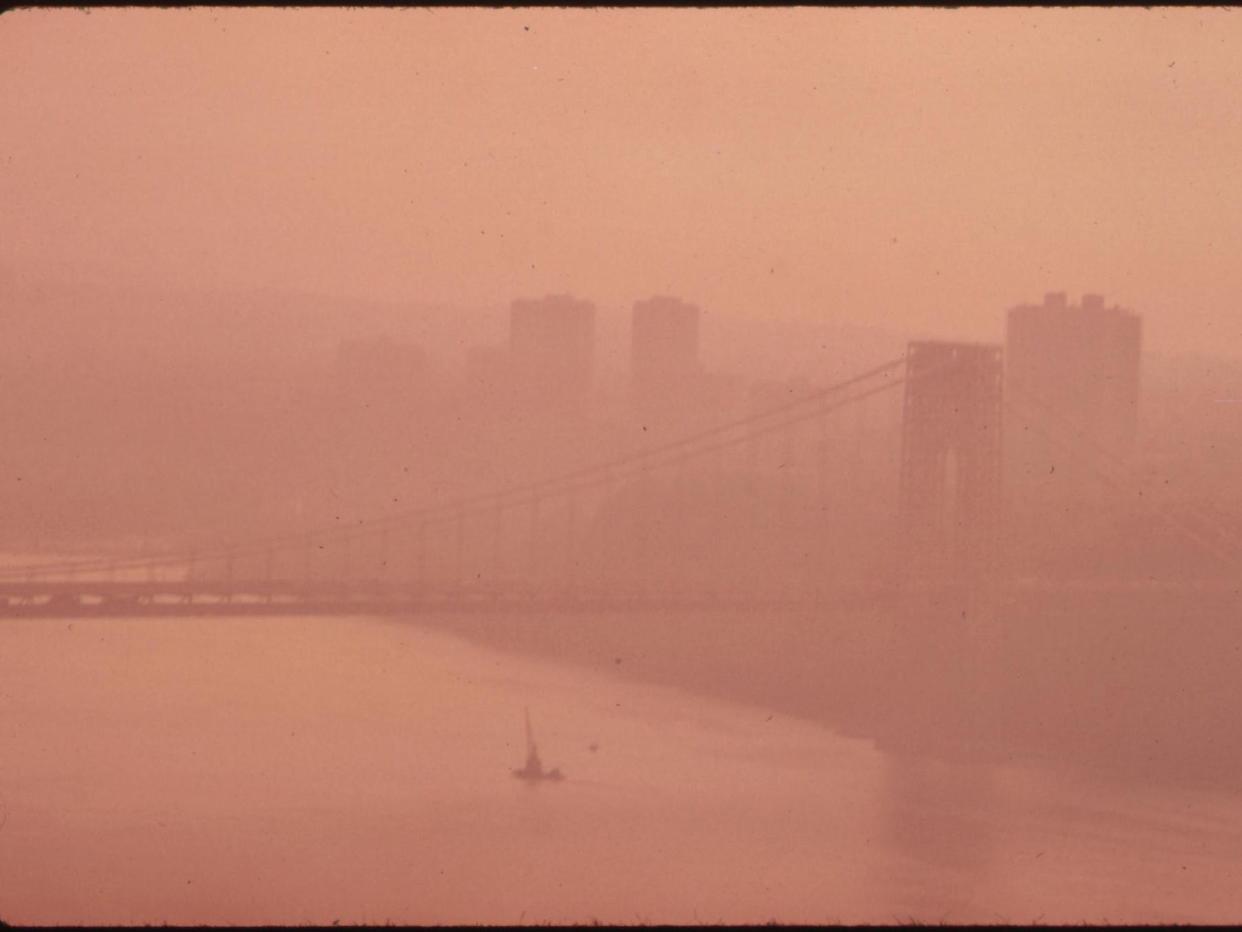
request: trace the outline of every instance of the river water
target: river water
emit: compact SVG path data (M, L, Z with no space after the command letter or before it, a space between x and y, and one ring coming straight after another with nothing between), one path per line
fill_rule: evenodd
M361 618L4 620L0 636L0 917L11 923L473 923L599 922L1224 922L1242 919L1242 796L1105 781L1055 769L953 765L893 757L813 723L668 688L492 651L410 622ZM524 761L523 708L529 707L545 764L567 772L564 783L527 785L508 773Z

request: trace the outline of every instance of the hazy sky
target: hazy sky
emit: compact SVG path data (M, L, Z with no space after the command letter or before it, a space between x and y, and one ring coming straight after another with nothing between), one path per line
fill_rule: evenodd
M961 337L997 338L1004 307L1055 289L1100 291L1146 315L1151 349L1193 348L1242 354L1242 15L1222 10L412 10L204 10L34 10L0 16L0 263L18 268L138 284L295 288L368 297L501 305L514 296L568 290L617 307L657 291L678 293L710 309L857 321Z

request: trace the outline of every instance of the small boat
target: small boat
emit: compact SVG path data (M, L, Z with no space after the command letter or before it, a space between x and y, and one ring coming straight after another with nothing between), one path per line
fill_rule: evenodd
M544 771L533 736L533 732L530 721L529 711L527 708L525 717L527 750L527 757L525 767L511 770L512 775L516 778L532 782L545 780L552 781L564 780L564 776L558 768Z

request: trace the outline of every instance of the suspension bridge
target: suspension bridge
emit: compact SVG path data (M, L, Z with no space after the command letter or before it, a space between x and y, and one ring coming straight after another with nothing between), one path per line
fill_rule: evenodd
M875 599L896 586L1005 579L997 559L1004 534L1002 439L1005 413L1019 412L1056 443L1087 453L1101 486L1141 504L1220 567L1221 585L1232 585L1242 549L1238 534L1207 513L1171 513L1134 491L1142 484L1128 463L1077 433L1028 394L1003 388L1001 351L989 345L924 341L911 344L906 354L766 409L566 472L374 519L189 550L25 562L0 568L0 618L240 614L399 614L438 611L648 610L751 605L850 603ZM652 490L715 490L706 507L729 507L745 496L757 448L773 437L787 450L801 449L803 496L794 506L812 511L810 540L817 542L800 582L757 589L733 573L696 574L696 543L680 540L682 563L661 573L671 543L653 544L653 521L666 528L682 521L675 508L695 495L651 495ZM897 545L890 564L867 577L834 577L833 516L827 509L834 417L899 389L903 391L899 467L895 477ZM738 540L734 548L746 564L748 540Z

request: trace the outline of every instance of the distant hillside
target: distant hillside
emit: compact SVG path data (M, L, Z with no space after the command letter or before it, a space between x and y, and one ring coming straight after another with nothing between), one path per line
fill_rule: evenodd
M103 284L24 277L0 269L0 322L6 339L0 342L0 358L12 361L81 358L158 366L227 359L233 364L278 365L326 361L342 340L382 335L421 345L435 359L454 367L472 346L507 342L508 308L464 308L441 304L365 300L277 290L200 293L142 290ZM905 338L876 328L765 317L733 317L703 308L701 357L706 368L756 378L806 377L812 381L866 367L903 352ZM629 307L599 306L597 314L598 369L606 379L628 372Z
M10 275L1 283L0 318L5 336L0 355L30 359L70 355L106 356L119 362L138 359L178 361L225 358L238 362L308 362L326 359L343 339L383 334L424 345L445 356L476 342L498 338L497 313L439 305L384 303L278 291L198 293L141 290L77 282L20 279Z

